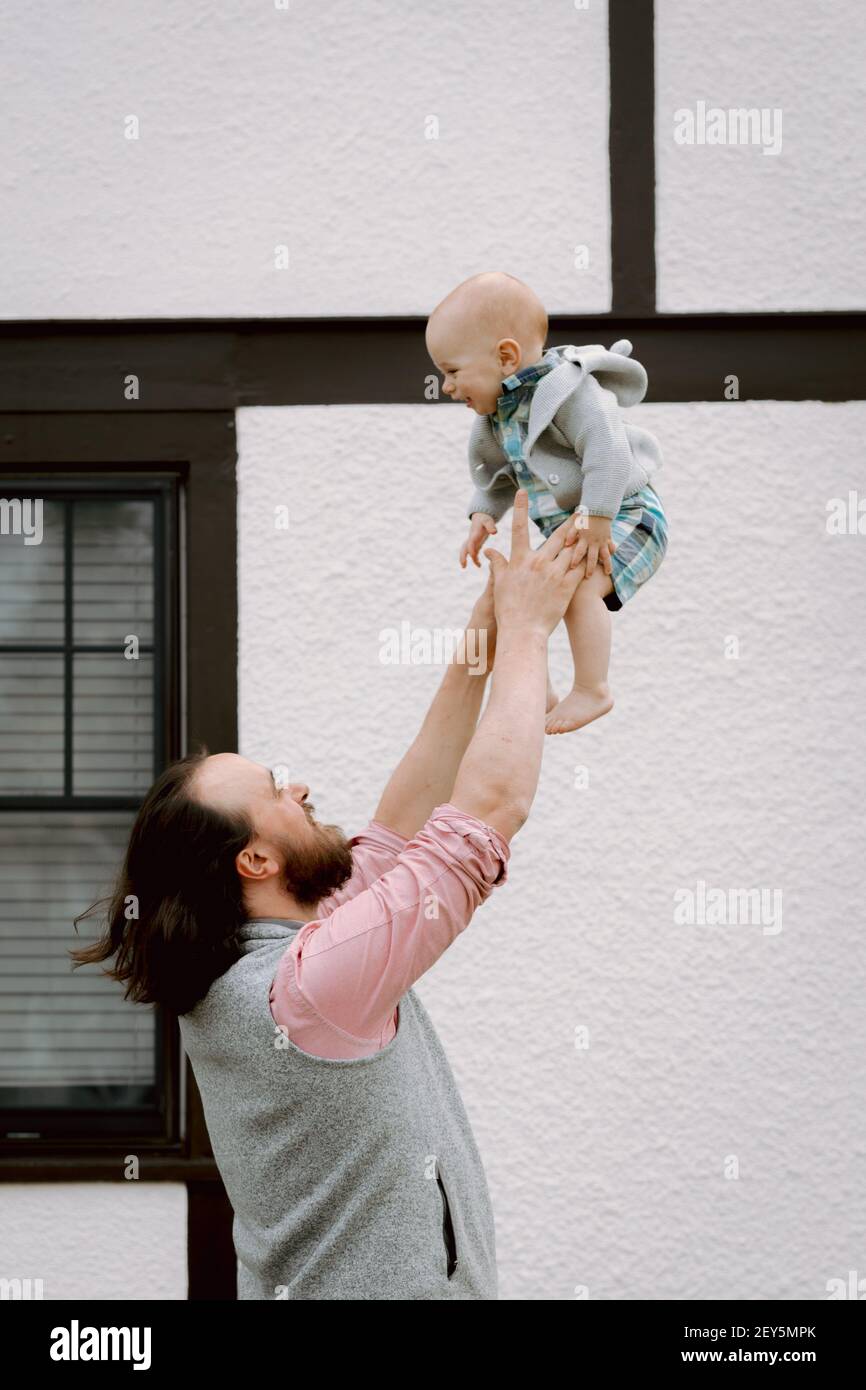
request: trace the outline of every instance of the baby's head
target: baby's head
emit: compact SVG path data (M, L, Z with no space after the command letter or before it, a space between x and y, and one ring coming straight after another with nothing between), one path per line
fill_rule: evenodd
M542 303L530 288L518 279L503 272L486 272L474 276L460 284L435 308L427 321L426 346L433 363L444 374L443 393L466 403L478 414L490 414L495 411L503 379L522 368L541 360L548 331L548 318Z

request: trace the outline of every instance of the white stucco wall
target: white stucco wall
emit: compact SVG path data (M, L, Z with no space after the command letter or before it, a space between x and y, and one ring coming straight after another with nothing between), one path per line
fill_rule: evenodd
M630 417L656 431L666 454L659 485L671 518L671 546L658 577L614 618L614 712L581 733L548 740L533 816L513 843L510 878L418 988L452 1059L487 1167L496 1214L503 1298L568 1299L584 1284L593 1299L826 1299L826 1281L862 1264L865 1101L861 1062L866 1040L862 919L862 763L866 536L826 534L826 502L856 486L853 463L866 422L866 405L758 402L639 406ZM380 665L379 630L394 625L453 627L464 623L482 576L460 571L468 413L422 406L253 408L239 411L241 752L307 780L320 816L354 832L372 813L385 779L413 735L442 672L434 667ZM675 925L673 895L703 879L709 887L781 889L783 924ZM563 629L552 640L554 675L563 687L569 670ZM275 508L289 506L289 532L275 530ZM575 1050L575 1028L589 1028L589 1050ZM739 638L740 659L725 659L725 640ZM588 769L589 788L575 789L575 767ZM738 1181L723 1175L732 1154L740 1164Z
M866 268L862 231L866 200L862 131L866 78L866 8L855 0L816 5L810 0L727 0L721 5L700 0L655 0L656 50L656 205L657 305L664 312L862 309ZM769 137L775 120L782 139L778 155L764 154L759 144L677 144L673 137L675 112L685 108L696 114L699 101L708 108L765 110Z
M206 0L78 1L34 9L18 0L0 12L0 50L3 54L0 184L6 239L16 254L0 260L0 315L3 319L425 314L458 282L479 270L504 269L531 282L551 312L603 312L610 308L607 6L596 0L585 11L546 0L511 7L489 0L453 7L388 0L291 0L289 10L275 9L274 0L240 0L223 7ZM575 269L575 246L588 247L589 268ZM288 247L288 269L275 269L276 246ZM139 139L124 137L128 116L138 117Z
M184 1183L132 1181L125 1183L29 1183L0 1185L0 1278L30 1280L33 1297L40 1279L43 1300L122 1301L185 1300L187 1296L187 1195Z
M634 415L658 430L668 461L660 480L674 529L663 573L615 621L613 715L579 735L549 742L534 816L514 843L510 881L419 988L440 1029L473 1118L494 1193L504 1297L561 1299L585 1283L593 1298L823 1298L827 1280L862 1265L863 967L858 891L864 591L862 537L825 534L825 501L856 487L864 404L642 406ZM76 0L37 11L18 0L0 11L0 185L7 255L0 257L0 319L423 314L462 277L500 266L532 282L551 312L602 312L610 308L607 8L603 1L429 8L386 0L232 4ZM460 572L467 414L407 406L241 411L241 732L245 753L292 763L309 782L322 814L353 828L366 819L436 687L438 670L380 666L378 631L395 623L456 626L465 619L481 576ZM656 0L658 285L661 311L861 307L860 136L854 97L862 92L862 6ZM44 1278L47 1298L185 1298L186 1204L183 1185L0 1185L1 1276ZM696 103L783 108L783 151L673 145L673 111ZM784 929L676 927L672 893L701 879L721 887L782 887ZM568 678L563 632L552 639L554 675ZM290 533L273 530L273 506L287 503ZM727 1154L740 1158L740 1181L722 1180ZM740 660L723 658L728 634L741 638ZM590 1029L588 1053L573 1047L578 1025ZM316 438L322 419L336 432L327 450ZM128 115L140 120L139 140L123 138ZM288 246L289 269L273 268L278 244ZM589 248L589 269L575 269L575 246ZM575 788L575 766L588 768L589 788Z

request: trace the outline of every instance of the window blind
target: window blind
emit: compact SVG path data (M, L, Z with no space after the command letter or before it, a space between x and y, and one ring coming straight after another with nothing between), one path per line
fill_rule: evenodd
M72 974L67 949L96 939L97 926L82 922L76 935L71 920L97 895L108 890L125 845L132 817L129 813L38 813L0 814L0 960L0 1087L50 1088L71 1099L73 1087L148 1085L154 1080L154 1011L125 1002L121 987L105 977L99 967L83 967Z
M97 917L74 929L73 918L113 886L138 802L158 770L159 659L156 633L159 564L156 498L65 493L43 498L41 543L26 545L22 536L0 535L0 1107L18 1112L153 1104L158 1073L156 1012L123 1000L123 987L105 978L99 965L73 969L67 951L96 938L103 924Z

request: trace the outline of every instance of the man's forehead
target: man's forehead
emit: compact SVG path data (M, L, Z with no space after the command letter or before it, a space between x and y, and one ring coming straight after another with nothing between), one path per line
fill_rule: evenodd
M248 760L241 760L247 763L250 772L249 777L251 786L254 780L256 785L269 793L275 789L282 789L288 786L291 781L290 768L284 763L277 763L273 765L256 763Z
M262 766L237 753L227 752L212 755L205 760L204 767L211 768L216 772L234 773L236 775L249 774Z
M272 788L271 772L268 767L236 754L225 753L212 755L206 759L199 770L197 780L200 792L206 796L238 796Z

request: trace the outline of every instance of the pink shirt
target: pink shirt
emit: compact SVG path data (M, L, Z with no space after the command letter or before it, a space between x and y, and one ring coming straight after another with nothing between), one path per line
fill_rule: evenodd
M398 1031L398 1001L454 941L495 886L506 882L510 845L497 830L447 802L436 807L412 841L374 820L352 840L354 870L348 883L319 903L320 916L300 927L280 962L270 990L271 1015L291 1041L307 1053L336 1060L370 1056L388 1044Z

